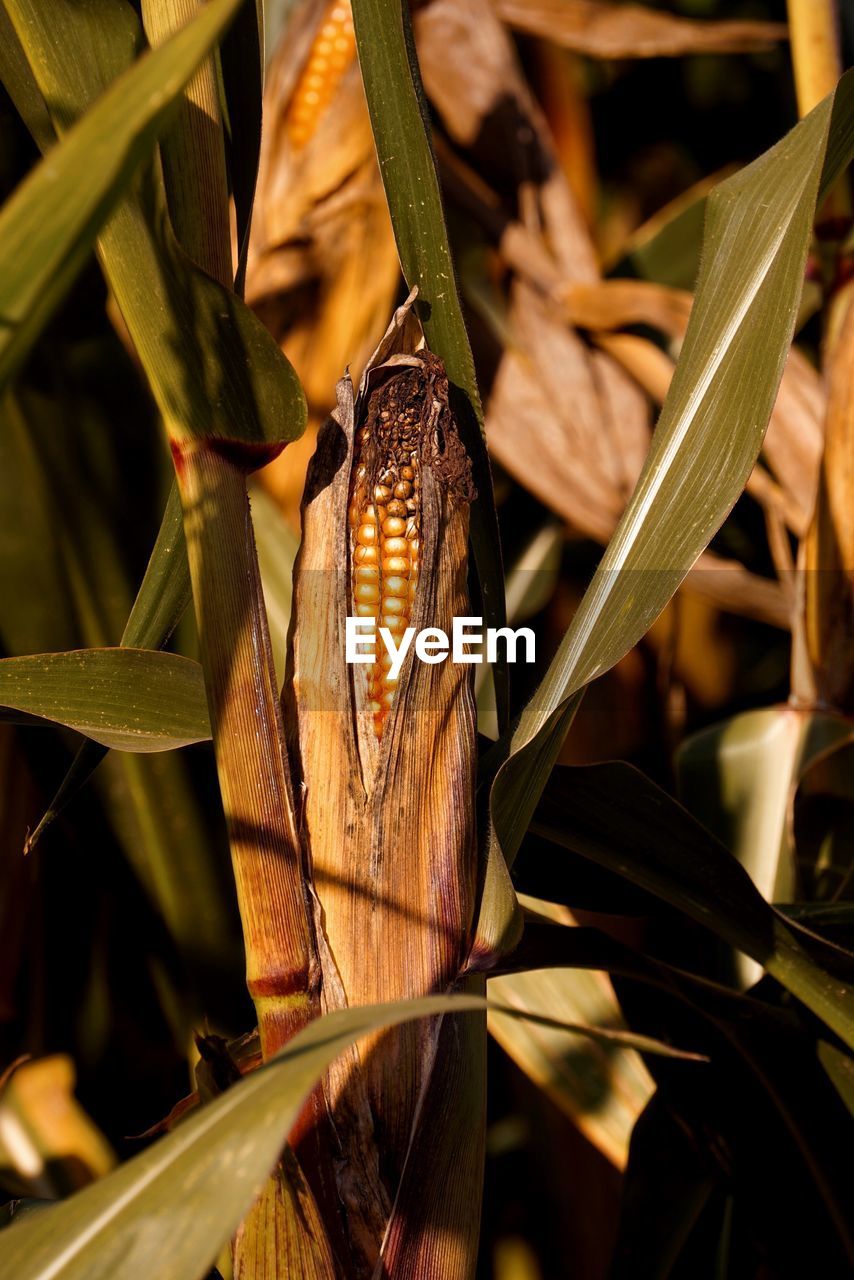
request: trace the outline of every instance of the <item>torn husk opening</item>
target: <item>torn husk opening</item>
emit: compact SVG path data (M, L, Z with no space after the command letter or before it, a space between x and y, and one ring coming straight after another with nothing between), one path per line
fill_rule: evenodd
M398 645L406 628L452 630L454 617L468 616L467 561L469 506L473 496L470 464L449 406L447 377L442 362L425 347L410 299L397 312L355 395L348 376L339 383L337 412L323 428L305 486L302 549L296 562L288 670L284 692L285 718L295 779L304 789L303 831L315 900L325 1008L388 1001L449 989L457 980L468 949L476 881L475 782L476 718L471 665L421 661L411 645L395 673L379 639L371 663L346 662L346 618L358 617L387 628ZM374 1261L409 1144L417 1102L432 1070L437 1023L412 1024L363 1042L327 1076L325 1091L339 1145L339 1189L352 1237L360 1237L358 1270Z

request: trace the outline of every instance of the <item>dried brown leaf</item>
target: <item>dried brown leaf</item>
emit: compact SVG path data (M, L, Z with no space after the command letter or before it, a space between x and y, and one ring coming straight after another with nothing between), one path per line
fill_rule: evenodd
M797 535L804 533L813 507L821 455L824 396L819 376L803 355L793 348L789 355L763 447L764 456L780 483L776 486L758 465L748 481L748 489L764 507L772 507ZM598 333L595 341L620 363L657 403L661 404L668 390L674 367L673 359L647 339L624 333Z
M627 279L610 279L587 283L570 283L558 285L554 293L565 309L567 319L576 327L597 331L608 331L638 324L651 325L673 338L682 338L687 326L693 300L691 293L650 282Z
M800 535L804 531L814 508L823 448L826 405L826 396L820 375L801 352L794 347L790 352L763 446L764 457L782 487L797 515L798 525L790 524Z
M51 1199L69 1194L108 1172L115 1165L115 1157L107 1142L75 1098L75 1071L71 1059L64 1055L54 1055L36 1060L23 1061L5 1076L0 1094L0 1160L5 1186L20 1195Z
M556 318L552 307L527 285L517 282L512 291L510 324L514 345L503 355L487 407L487 435L493 454L511 474L578 530L598 540L607 542L635 480L649 443L649 415L646 399L606 356L597 360L581 338Z
M522 32L543 37L575 51L596 58L676 57L694 53L737 53L767 49L786 37L787 30L784 24L756 21L697 21L651 10L636 4L615 5L594 0L494 0L496 11L504 22Z
M279 342L300 376L314 420L313 427L298 445L285 451L265 472L262 479L290 522L298 528L300 501L307 463L315 444L317 426L335 403L335 386L341 369L350 366L358 374L382 334L399 280L398 259L377 165L368 115L357 64L353 55L305 145L295 145L292 127L293 97L321 28L327 6L312 0L299 8L287 26L271 60L264 96L265 122L245 294Z
M725 559L707 551L701 554L685 581L685 587L723 610L756 620L786 630L790 625L791 601L785 585L772 579L764 578L750 572L738 561Z

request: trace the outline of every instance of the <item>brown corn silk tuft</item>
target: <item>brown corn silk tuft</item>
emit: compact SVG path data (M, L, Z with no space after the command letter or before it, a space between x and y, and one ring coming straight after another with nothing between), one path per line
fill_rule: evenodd
M363 615L391 621L398 636L403 625L451 630L453 617L467 615L467 541L471 488L470 466L450 409L448 383L441 361L426 350L410 301L398 313L366 371L356 398L349 377L339 384L338 410L322 430L305 489L302 548L296 565L285 717L295 773L304 786L303 830L315 896L325 1009L450 990L456 985L468 952L476 883L475 782L476 721L471 667L445 661L430 666L408 653L397 682L377 696L383 665L345 663L345 618L364 605ZM438 1019L379 1034L339 1061L324 1084L338 1144L338 1188L354 1253L353 1274L371 1274L380 1252L422 1094L440 1093L445 1056L437 1053ZM478 1180L464 1210L477 1231ZM375 577L357 573L374 567Z

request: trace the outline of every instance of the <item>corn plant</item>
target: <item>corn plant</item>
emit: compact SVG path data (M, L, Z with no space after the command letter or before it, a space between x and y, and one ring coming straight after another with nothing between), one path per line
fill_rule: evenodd
M33 162L0 211L0 484L4 494L0 758L10 796L3 850L11 1007L25 937L7 903L35 904L38 874L68 877L69 912L51 925L56 956L91 932L91 974L75 1037L96 1056L106 1022L170 1040L170 1058L159 1079L129 1082L114 1132L147 1131L116 1156L74 1096L68 1060L11 1061L0 1087L0 1146L12 1221L0 1231L0 1278L380 1277L455 1280L487 1273L480 1232L487 1126L487 1033L627 1172L612 1266L615 1276L845 1274L854 1254L841 1141L854 1105L850 860L810 866L787 815L795 786L842 795L851 700L850 493L852 315L846 278L847 172L854 149L854 81L810 60L806 9L791 4L802 120L776 145L709 192L694 297L639 281L602 281L593 270L562 278L556 236L504 215L452 146L473 146L489 115L454 97L455 60L487 32L515 103L536 121L506 31L542 32L595 58L765 47L779 28L749 21L695 24L636 6L538 5L441 0L414 13L400 0L304 5L286 27L268 79L286 105L261 134L264 40L260 8L241 0L1 0L0 77ZM765 621L784 612L793 632L793 700L684 740L677 759L681 801L629 763L565 764L586 689L631 654L684 586L700 590L709 545L746 489L763 502L784 585L770 595L743 566L726 604ZM435 661L410 638L474 617L499 634L522 613L524 568L504 568L489 446L508 472L604 547L585 593L526 701L502 641L481 661ZM305 325L306 244L329 233L306 212L339 100L362 112L371 155L360 180L384 200L371 289L370 233L358 240L353 319L332 291L329 350L304 356L306 392L285 353ZM631 373L636 472L623 449L625 495L593 502L592 461L553 442L580 367L616 395ZM444 201L455 200L502 249L521 346L507 344L485 414L463 306L497 319L485 281L453 253ZM816 377L793 344L807 266L821 259L829 405L817 500L799 480L783 395ZM577 1045L592 1045L625 1093L627 1114L584 1115L579 1084L545 1077ZM255 475L287 461L308 423L316 443L301 495L298 541ZM57 1048L42 1031L75 983L31 971L32 1015L15 1049ZM554 330L568 363L535 373L531 419L513 398ZM612 914L669 922L671 945L608 925ZM626 327L656 324L680 342L659 394L665 352ZM378 629L384 643L355 663L348 656L353 621ZM286 221L276 145L291 164L299 215ZM101 348L90 344L75 300L95 292ZM33 1097L32 1080L62 1104L52 1133ZM95 859L91 893L73 889L70 859ZM118 997L109 975L111 954L124 954L133 980ZM556 541L552 524L531 541L538 568ZM535 192L546 226L556 197L547 175ZM639 389L663 403L651 438ZM788 595L795 533L806 572ZM295 292L279 314L272 281ZM190 1064L189 1093L174 1068Z

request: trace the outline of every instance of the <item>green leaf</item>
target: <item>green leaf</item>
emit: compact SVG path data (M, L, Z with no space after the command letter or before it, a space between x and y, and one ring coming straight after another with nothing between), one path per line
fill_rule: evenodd
M765 901L740 863L679 804L628 764L619 763L578 768L558 767L546 787L532 828L547 838L599 863L660 897L758 962L842 1037L849 1046L854 1046L854 988L813 962L805 945L808 937L789 924Z
M624 1176L622 1205L614 1252L613 1273L616 1278L641 1275L664 1280L678 1263L681 1252L715 1188L714 1164L705 1151L701 1149L660 1093L652 1098L633 1133L630 1160Z
M132 584L122 552L127 531L147 513L146 493L122 494L120 518L115 498L127 441L116 436L114 416L102 405L101 392L121 356L117 343L106 339L103 348L53 339L50 364L58 389L53 396L32 389L28 370L0 404L0 634L5 652L16 655L109 646L121 635L132 601ZM88 771L104 761L92 781L107 821L126 860L169 929L200 992L211 970L221 971L235 953L235 923L217 863L217 845L210 828L209 802L203 806L189 782L186 761L176 752L141 755L120 751L105 760L106 748L86 738L58 803L72 799ZM191 995L186 1030L201 1011ZM147 412L141 421L128 430L146 429ZM129 361L122 368L133 378Z
M68 726L108 747L131 752L151 752L169 750L211 737L201 667L195 661L161 651L126 648L101 648L0 659L0 701L1 705Z
M786 1164L778 1176L787 1189L793 1186L790 1173L796 1171L798 1191L790 1198L806 1203L799 1190L813 1184L821 1222L823 1252L837 1257L840 1247L850 1254L848 1188L842 1163L832 1157L825 1126L839 1122L838 1108L832 1098L828 1111L816 1085L822 1084L814 1063L814 1028L790 1005L780 1006L680 970L630 948L593 928L568 928L534 922L528 925L517 953L506 958L502 965L510 972L566 966L602 969L634 981L622 988L633 1024L659 1035L663 1026L709 1056L709 1066L694 1077L677 1068L678 1074L655 1059L647 1059L659 1086L658 1092L697 1135L696 1149L708 1152L710 1141L733 1153L733 1142L741 1149L736 1161L744 1173L777 1172L780 1135L785 1132L795 1164ZM766 1180L755 1189L760 1196L767 1194ZM634 1277L634 1271L626 1266L619 1274ZM821 1274L837 1274L832 1265ZM823 1112L817 1124L817 1107Z
M494 831L490 853L494 863L497 844L511 865L572 720L580 694L590 681L614 665L646 632L735 503L758 456L794 328L816 203L846 167L854 151L854 73L846 74L834 92L780 142L751 165L716 188L708 200L703 257L695 301L681 353L644 468L633 495L545 678L520 718L509 744L510 756L496 777L490 802ZM481 935L494 936L485 907L481 913Z
M209 439L238 441L251 447L244 460L248 467L270 459L269 445L278 447L302 433L306 417L305 399L295 374L268 331L236 295L207 276L182 250L169 223L162 186L151 165L100 232L99 255L169 433L174 440ZM33 74L61 133L69 129L126 68L141 37L135 14L123 0L104 0L95 9L65 0L55 0L48 6L35 0L5 0ZM231 13L239 0L217 0L204 8L205 14L228 2ZM184 30L156 52L158 56L187 35Z
M624 1022L611 985L605 973L577 968L557 967L510 973L489 979L489 1001L527 1013L552 1016L561 1027L490 1011L488 1019L489 1030L508 1055L570 1117L580 1130L619 1168L625 1167L633 1127L656 1087L639 1055L616 1042L582 1040L568 1028L573 1022L618 1030ZM548 923L573 923L569 911L535 899L522 898L523 905Z
M651 236L643 226L632 238L627 252L608 274L618 277L635 276L678 289L693 290L700 263L708 184L707 180L653 217L649 229L656 228Z
M793 896L795 877L795 851L791 844L789 819L796 787L806 767L825 751L850 737L852 727L843 718L782 705L750 711L689 738L680 746L676 759L680 798L708 829L715 833L743 866L766 901L786 902ZM760 976L751 967L739 966L746 984Z
M220 37L242 0L212 0L193 22L161 49L144 57L109 89L88 118L82 120L18 188L0 214L0 387L11 377L91 252L94 239L165 123L180 93L198 65ZM29 6L9 0L6 7L24 48L30 45L23 27ZM53 40L62 38L53 5L41 7ZM61 85L44 97L62 101Z
M823 1067L841 1098L854 1117L854 1059L826 1041L820 1041L818 1045L818 1057Z
M0 3L0 79L14 106L44 155L56 142L56 133L45 102L33 78L13 25L4 7Z
M484 1000L473 997L430 997L398 1004L339 1010L312 1022L269 1062L184 1121L175 1130L101 1180L59 1204L48 1214L6 1228L2 1238L4 1272L18 1280L152 1280L183 1280L204 1275L247 1212L273 1166L298 1115L303 1100L336 1055L361 1036L378 1028L447 1011L483 1010Z
M471 512L471 540L486 627L503 626L504 598L500 545L489 462L483 435L483 416L473 359L460 304L431 141L429 123L412 36L409 5L398 0L354 0L352 5L359 60L384 187L403 272L409 286L418 288L417 311L430 348L444 361L455 398L453 404L471 460L478 495ZM505 728L509 712L506 664L496 665L495 684L499 726Z
M180 496L173 482L152 553L147 568L121 639L122 646L142 648L160 648L166 643L183 616L192 599Z
M192 598L180 497L173 481L160 529L143 580L127 621L121 640L122 646L150 649L162 647L175 629ZM108 748L90 739L82 744L69 770L27 841L27 850L31 851L47 830L82 790L107 753Z

